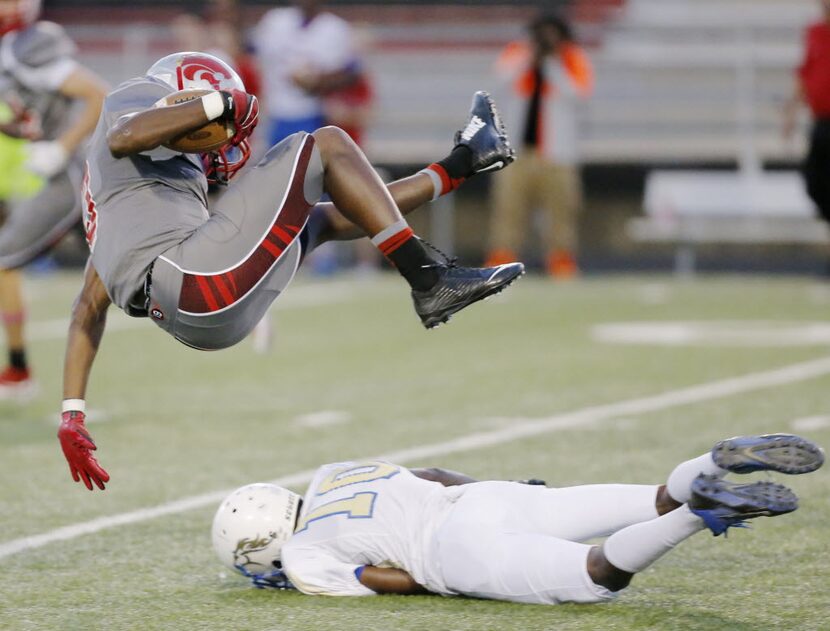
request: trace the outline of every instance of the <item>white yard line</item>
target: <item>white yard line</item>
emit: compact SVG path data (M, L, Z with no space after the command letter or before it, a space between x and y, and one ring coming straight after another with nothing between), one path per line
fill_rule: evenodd
M510 442L560 430L581 427L622 416L643 414L812 379L830 374L830 356L771 370L715 381L640 398L591 407L538 419L516 418L512 425L497 430L475 433L450 440L396 451L370 458L380 458L403 464L449 454L501 445ZM96 519L13 540L0 544L0 559L25 551L123 525L128 525L219 503L232 489L227 489L189 497L151 507ZM311 480L314 470L305 470L275 479L272 483L284 486L302 485Z

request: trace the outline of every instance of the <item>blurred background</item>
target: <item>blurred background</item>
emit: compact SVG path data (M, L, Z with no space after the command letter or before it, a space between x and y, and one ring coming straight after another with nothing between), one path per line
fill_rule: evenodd
M454 195L437 201L429 212L415 214L415 227L439 246L474 262L514 252L536 270L565 278L581 273L641 270L672 270L682 275L702 271L753 271L826 274L829 232L807 195L799 169L807 150L810 109L790 106L805 49L804 28L823 15L818 0L562 0L558 2L341 0L324 3L259 1L45 0L43 17L62 24L79 46L79 59L114 84L145 71L157 57L176 50L198 47L234 58L248 84L262 97L265 113L274 112L284 74L321 102L325 120L353 127L372 162L389 177L401 176L443 157L451 147L452 133L464 124L470 97L478 89L490 90L503 109L518 106L511 134L522 163L551 149L526 143L529 134L560 133L551 142L575 142L575 153L561 160L576 177L578 191L570 191L575 220L546 210L546 193L516 201L515 206L527 206L526 216L513 217L514 243L499 243L494 208L511 199L508 184L499 198L499 176L475 178ZM499 64L518 42L535 46L538 32L528 28L540 15L560 19L591 66L590 84L570 103L561 82L572 79L565 54L554 46L550 54L564 59L565 76L548 75L541 106L534 110L532 85L522 93L516 75L507 79ZM280 71L279 30L271 10L293 5L296 11L329 12L348 22L349 34L339 61L330 55L324 70L307 60ZM315 261L315 270L325 273L354 265L369 271L375 264L373 252L344 246ZM55 257L63 264L84 258L78 241L69 241ZM262 121L259 142L264 147L274 127ZM529 132L527 118L533 110L538 126ZM560 254L572 260L557 268ZM535 181L518 189L546 186ZM556 154L542 157L559 163Z

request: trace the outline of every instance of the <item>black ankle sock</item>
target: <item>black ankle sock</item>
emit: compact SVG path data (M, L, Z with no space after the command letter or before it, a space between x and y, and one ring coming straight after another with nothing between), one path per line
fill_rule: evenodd
M450 178L455 179L463 179L472 176L472 169L473 155L471 150L467 147L462 145L457 145L447 157L437 163L445 169Z
M439 278L437 270L433 267L424 267L433 265L436 261L418 238L413 236L393 251L386 255L414 290L425 291L433 287Z
M17 369L24 370L28 367L27 366L26 355L25 350L9 350L9 362L12 367Z

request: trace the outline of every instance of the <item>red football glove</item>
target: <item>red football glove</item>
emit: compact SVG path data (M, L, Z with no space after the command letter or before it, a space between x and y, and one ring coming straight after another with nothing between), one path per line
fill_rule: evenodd
M221 91L224 102L223 120L233 121L235 132L230 142L234 147L251 135L258 122L258 100L255 96L236 89Z
M73 479L77 482L82 480L89 490L93 490L92 481L102 490L106 489L104 482L109 482L109 476L90 452L98 449L84 426L85 416L83 412L75 411L62 412L62 420L58 431L58 435L64 455L68 463Z

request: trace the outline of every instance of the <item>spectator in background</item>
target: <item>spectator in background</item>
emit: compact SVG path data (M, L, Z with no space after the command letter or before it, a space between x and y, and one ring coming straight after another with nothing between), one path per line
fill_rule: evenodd
M208 10L206 19L200 15L192 13L185 13L176 17L171 24L176 50L202 51L218 57L233 67L239 75L250 94L258 95L260 88L259 74L255 59L245 46L239 21L230 17L233 13L232 8L237 3L233 0L226 0L222 2L214 2Z
M494 178L494 211L492 215L488 266L510 261L519 251L524 240L529 212L537 206L549 215L550 225L543 238L548 272L556 278L570 278L579 273L575 257L577 246L577 214L581 201L581 185L578 172L577 131L576 113L581 101L589 97L593 87L592 67L583 49L574 41L570 25L560 15L542 14L530 23L527 40L508 43L495 64L496 74L507 86L499 102L504 105L506 126L517 147L517 160L510 169Z
M83 146L96 125L107 88L104 81L75 59L76 46L60 25L39 20L40 0L0 0L0 50L0 90L5 118L0 128L0 133L29 141L16 149L26 148L24 168L45 181L36 193L8 206L8 214L0 228L0 324L8 351L8 364L0 373L0 400L27 401L38 391L29 365L24 330L26 321L21 268L52 248L81 219L79 189Z
M269 120L268 140L271 145L298 131L312 132L324 124L323 96L356 83L360 76L356 66L352 32L348 23L333 14L322 11L320 0L296 0L293 7L274 9L265 14L256 29L254 43L263 73L263 101Z
M794 132L798 111L802 103L806 103L812 112L813 120L809 150L803 168L807 191L824 219L830 222L830 0L821 0L824 13L823 19L807 27L804 37L804 51L803 60L796 72L795 90L784 111L784 138L791 138Z
M254 54L244 36L244 25L242 21L242 11L237 0L212 0L207 12L208 20L209 38L215 47L226 52L230 57L229 61L241 78L248 93L259 96L261 91L260 73Z
M323 101L324 124L337 126L343 129L362 149L365 129L371 119L374 94L370 76L364 65L356 60L352 66L356 73L356 79L350 84L327 94ZM350 249L357 271L364 274L369 274L378 270L382 262L376 248L366 240L358 240L353 242L338 244L341 251L345 247ZM337 263L334 252L329 250L331 259L328 263L329 272L334 270ZM363 56L364 46L358 44L359 53L355 51L356 59ZM378 169L379 174L384 181L388 180L388 173ZM367 37L355 37L366 45Z

